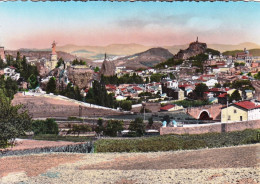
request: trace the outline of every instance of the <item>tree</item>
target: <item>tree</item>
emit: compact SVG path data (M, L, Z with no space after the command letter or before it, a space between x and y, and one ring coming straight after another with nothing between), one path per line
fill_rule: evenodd
M168 124L169 124L171 120L169 116L170 115L165 115L164 117L163 115L163 120L161 121L166 121L167 123Z
M158 73L154 73L156 74L152 74L150 78L150 82L160 82L163 75Z
M235 90L231 95L229 99L229 102L232 102L233 100L238 101L242 100L241 96L238 90Z
M57 135L59 131L58 130L58 125L55 121L54 119L47 119L45 120L37 120L33 121L32 126L32 131L33 131L35 135L44 134L53 134Z
M103 124L103 119L101 118L99 118L97 122L97 126L95 130L96 132L96 133L100 134L104 129Z
M121 108L126 111L130 111L132 108L132 102L129 100L124 100L123 102L122 100Z
M48 93L55 93L56 91L56 81L55 77L51 77L47 84L46 91Z
M152 126L154 122L153 121L153 117L152 116L148 118L148 123L149 127L153 127Z
M130 131L134 132L136 136L143 136L145 132L145 125L142 118L139 117L137 118L133 121L130 123L129 128Z
M195 88L194 93L198 96L196 97L203 98L204 92L208 91L208 87L205 85L207 84L202 83L198 84Z
M22 105L12 106L10 102L9 98L6 97L3 91L3 89L0 89L0 118L0 147L5 147L9 145L7 144L13 144L15 139L16 138L26 133L24 132L29 130L31 126L31 118L28 113L23 107Z
M215 86L213 87L217 88L221 88L221 84L219 83L215 83Z
M123 121L115 120L109 120L107 123L107 124L104 130L104 135L114 137L116 137L118 132L123 130L124 129L123 126Z
M30 85L29 86L31 89L35 89L38 85L38 81L36 76L33 74L28 78L28 81Z
M95 67L94 72L99 72L100 70L100 68L99 67Z

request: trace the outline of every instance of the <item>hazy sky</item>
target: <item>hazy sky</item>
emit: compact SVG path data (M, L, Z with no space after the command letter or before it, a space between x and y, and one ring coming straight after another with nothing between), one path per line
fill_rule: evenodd
M71 44L82 45L105 45L117 43L134 43L157 46L183 44L188 43L194 40L199 36L200 41L211 43L236 44L244 42L252 42L260 44L260 3L248 2L178 2L171 3L163 2L85 2L11 2L0 2L0 44L10 49L21 48L48 48L53 40L57 41L59 45Z

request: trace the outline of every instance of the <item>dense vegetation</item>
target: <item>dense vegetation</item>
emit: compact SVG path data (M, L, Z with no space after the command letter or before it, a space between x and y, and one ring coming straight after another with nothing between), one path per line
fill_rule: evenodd
M4 91L3 93L3 89L0 89L0 141L0 148L6 147L13 144L15 139L16 138L22 135L31 128L31 118L25 109L23 109L21 105L13 106L11 104L11 100L7 97L6 97Z
M58 124L56 123L54 119L48 119L44 120L36 120L32 122L32 131L33 131L35 135L44 134L53 134L57 135L59 131L58 130Z
M228 87L244 91L245 90L254 90L254 87L252 85L250 80L237 80L232 83L227 83L223 84L224 87Z
M154 68L159 69L163 69L166 67L164 66L170 67L180 65L183 63L183 60L179 60L172 58L169 59L164 62L160 63L155 66L154 67Z
M203 53L201 54L199 54L193 57L191 57L188 59L192 62L192 66L195 66L199 68L196 72L204 73L203 72L203 66L204 60L205 62L208 58L208 55Z
M134 72L132 76L131 76L128 74L122 75L124 76L118 77L117 75L111 76L103 76L102 74L101 79L101 83L104 84L112 84L116 85L123 84L143 84L144 82L142 78L142 77L139 76L135 73Z
M209 105L210 104L208 100L180 100L182 101L177 101L173 103L180 106L183 106L184 108L191 107L196 107L205 105Z
M74 61L73 59L72 65L86 65L86 62L80 59L81 60L76 59Z
M209 48L207 48L205 52L205 53L218 56L220 55L220 51Z
M170 151L191 149L208 148L218 147L239 145L244 144L259 143L258 135L260 130L245 130L243 131L232 132L222 133L211 133L195 135L173 135L159 136L147 138L140 139L114 140L99 140L95 142L95 152L148 152L155 151L153 152L162 151Z

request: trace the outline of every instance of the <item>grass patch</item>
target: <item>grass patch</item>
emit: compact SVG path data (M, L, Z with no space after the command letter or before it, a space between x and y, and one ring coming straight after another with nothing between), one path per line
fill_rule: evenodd
M197 149L209 147L210 148L228 146L232 146L246 144L259 143L259 130L253 130L247 130L234 132L220 133L211 133L195 135L169 135L152 137L148 138L136 139L107 140L102 139L95 142L95 152L148 152L167 151L182 150L193 149Z

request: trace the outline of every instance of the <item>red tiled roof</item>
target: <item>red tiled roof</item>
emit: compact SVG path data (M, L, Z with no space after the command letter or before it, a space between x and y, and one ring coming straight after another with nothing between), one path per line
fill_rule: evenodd
M170 104L168 105L167 105L163 107L160 108L161 111L167 111L172 108L176 106L171 104Z
M223 98L227 96L227 93L223 93L218 96L219 98Z
M256 106L255 103L254 103L250 101L243 101L235 103L235 105L239 106L245 109L249 110L257 108L260 108L260 106Z
M133 89L137 91L141 91L142 89L138 87L133 87Z

